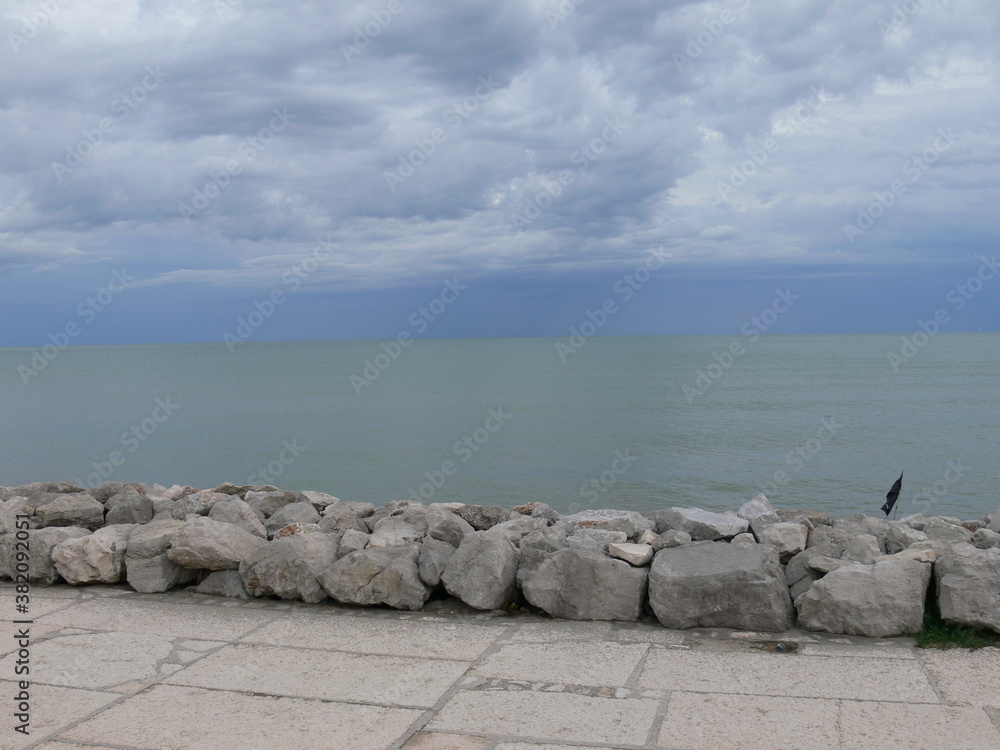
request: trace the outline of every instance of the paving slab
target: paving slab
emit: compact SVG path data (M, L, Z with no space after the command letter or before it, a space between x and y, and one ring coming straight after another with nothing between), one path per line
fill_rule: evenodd
M777 748L794 748L798 750L827 750L840 747L838 723L840 702L836 700L676 692L670 695L667 710L658 739L659 746L695 750L717 750L721 748L740 748L744 750L773 750Z
M659 701L643 699L608 699L561 693L519 692L460 691L445 704L427 726L428 731L447 730L476 734L538 739L546 741L595 742L611 744L644 745L658 711Z
M468 662L401 657L250 645L230 645L194 663L164 681L171 684L260 693L272 695L430 708L469 668Z
M627 645L605 642L586 642L531 644L520 643L503 646L483 659L474 669L474 673L484 676L524 680L602 686L623 686L650 647L641 644Z
M404 750L484 750L492 743L488 738L457 734L418 732L411 737L403 746Z
M515 641L548 642L560 642L568 640L607 640L613 631L611 622L567 621L557 620L546 622L522 624L510 638Z
M53 734L120 698L120 695L89 690L32 684L30 690L31 702L29 736L13 731L13 697L17 692L17 683L3 679L0 683L0 703L5 717L0 727L0 746L7 750L20 750Z
M920 655L920 660L924 662L947 702L963 705L1000 707L1000 648L989 647L973 651L961 649L938 650L932 649L923 650Z
M842 750L871 750L875 748L905 748L912 750L995 750L1000 747L1000 732L981 708L948 706L924 706L892 703L843 701L841 709L841 724L844 729L841 744Z
M813 656L790 653L743 653L735 651L681 650L652 646L638 681L639 687L697 692L866 700L879 700L891 696L892 700L925 703L941 702L917 662L898 659L852 658Z
M62 733L59 737L80 742L128 746L149 750L233 750L273 750L277 741L283 750L313 750L317 747L349 747L353 750L382 750L402 737L422 712L415 710L256 695L171 685L157 685Z

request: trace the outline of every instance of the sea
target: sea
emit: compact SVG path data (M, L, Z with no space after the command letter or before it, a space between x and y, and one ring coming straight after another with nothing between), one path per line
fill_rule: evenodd
M399 499L503 505L542 501L564 514L592 507L650 510L679 506L732 511L762 491L777 508L811 508L840 516L860 512L878 516L892 483L903 474L897 512L978 518L1000 506L1000 333L938 334L933 337L896 334L626 337L287 342L12 348L0 349L0 486L61 479L92 487L106 480L213 487L225 481L328 492L344 500L382 503Z

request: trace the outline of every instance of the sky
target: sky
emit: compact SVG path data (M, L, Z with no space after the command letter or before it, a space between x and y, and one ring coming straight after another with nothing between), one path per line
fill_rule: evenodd
M1000 308L996 242L1000 199L1000 99L997 82L1000 6L991 0L838 1L358 0L343 2L256 0L4 0L0 22L0 346L68 345L415 337L566 336L586 325L599 335L730 334L764 319L767 333L914 332L935 320L947 331L997 330Z

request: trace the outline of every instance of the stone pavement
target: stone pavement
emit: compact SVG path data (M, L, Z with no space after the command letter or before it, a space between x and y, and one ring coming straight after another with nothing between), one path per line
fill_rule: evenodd
M13 585L0 585L0 748L51 750L138 748L143 750L252 749L561 750L599 748L777 749L1000 748L1000 650L917 650L909 639L842 638L795 631L778 636L718 630L670 631L653 624L554 621L530 615L500 616L447 609L411 613L263 600L219 599L183 591L145 596L121 586L31 588L30 737L14 732L17 651Z

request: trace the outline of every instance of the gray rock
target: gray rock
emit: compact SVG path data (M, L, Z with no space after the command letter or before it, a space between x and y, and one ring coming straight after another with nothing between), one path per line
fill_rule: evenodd
M423 539L418 560L419 575L422 581L429 586L434 587L440 583L441 575L445 569L448 562L456 550L456 547L442 540L428 536Z
M425 531L407 521L401 516L387 516L376 523L368 541L368 548L385 547L418 543L425 535Z
M522 589L549 555L556 551L567 547L567 533L564 527L553 526L531 532L521 539L520 548L520 558L516 577L517 585Z
M367 535L369 531L367 525L359 515L346 503L336 503L325 508L323 516L318 524L326 533L335 533L342 536L352 530Z
M878 539L880 549L884 551L889 526L886 520L858 513L844 518L835 518L832 522L832 526L836 529L840 529L847 533L849 539L861 534L870 534Z
M126 551L126 578L130 586L135 590L141 593L162 593L178 585L192 581L197 577L199 571L181 566L170 560L166 552L149 557L129 557Z
M861 533L853 537L848 544L844 552L841 556L843 559L855 561L864 564L873 564L882 553L878 539L873 535Z
M130 486L120 482L105 482L90 490L89 492L95 499L102 503L106 504L113 497L122 491L125 487Z
M174 485L169 488L160 494L164 497L172 501L175 501L180 499L187 495L196 493L200 491L199 489L191 486L183 485Z
M217 501L209 511L208 517L216 521L233 524L261 538L267 538L267 531L254 511L246 502L234 495L224 500Z
M758 533L755 526L755 534L761 543L773 546L778 552L780 561L786 564L791 557L805 549L809 533L809 527L795 523L776 522L763 527Z
M1000 533L1000 508L998 508L996 512L992 515L991 521L988 527L989 530L995 532Z
M304 491L299 493L296 501L310 503L321 515L323 511L328 505L341 503L340 499L334 496L326 493L314 491Z
M77 526L92 529L100 528L104 523L104 506L90 495L86 494L67 494L58 496L55 500L35 509L43 527Z
M693 540L698 541L706 540L710 541L735 536L748 530L749 526L747 521L733 514L716 513L696 508L671 508L667 510L666 515L672 528L684 531L690 534Z
M348 529L342 536L339 548L339 556L342 557L352 552L363 549L367 546L369 535L355 529Z
M195 569L217 570L236 569L243 558L256 548L265 544L265 540L233 524L215 521L206 517L186 522L170 539L170 548L167 553L170 560L184 567Z
M790 588L796 587L799 582L807 578L814 580L822 576L813 566L814 560L821 558L838 558L842 551L834 544L825 544L810 547L794 556L789 560L784 569L787 582Z
M748 532L739 534L732 538L729 543L735 545L756 545L757 541L754 535ZM677 546L676 544L671 546Z
M323 533L310 533L287 536L267 543L250 552L240 563L239 572L251 596L265 596L274 595L283 599L301 600L307 603L319 603L327 597L316 576L334 564L338 557L339 541L336 536Z
M773 507L764 494L760 493L746 503L737 511L737 515L747 521L754 532L759 538L761 531L771 525L781 522L781 520Z
M561 515L547 504L540 502L532 502L513 507L513 511L520 514L545 520L547 525L551 525L560 519Z
M918 531L922 531L929 517L921 513L917 513L906 516L898 521L898 523L905 524Z
M721 627L770 632L782 632L792 626L793 609L786 580L775 549L767 545L737 546L720 542L707 542L663 549L655 554L649 578L649 601L662 626L678 629L701 627Z
M800 625L806 629L830 633L876 637L892 637L920 631L923 623L924 604L931 573L931 565L911 560L884 560L871 565L853 564L840 567L814 583L796 602Z
M971 542L977 549L987 549L1000 547L1000 533L994 532L986 528L981 528L974 532L972 537Z
M120 488L118 491L109 496L103 497L99 497L97 493L93 490L90 494L105 505L107 511L111 511L121 503L143 498L148 498L147 494L141 486L133 484L125 484L117 483Z
M639 567L646 565L652 560L654 553L651 545L645 544L619 543L609 544L608 553L610 557L622 560L634 566Z
M813 583L822 576L809 572L790 586L789 591L791 598L794 604L799 597L809 589Z
M980 550L968 545L959 544L954 546L954 553L940 556L933 565L937 582L937 596L942 618L946 621L979 629L990 629L1000 634L1000 549L995 548Z
M384 604L399 609L417 610L421 608L429 596L429 589L419 577L418 562L420 544L409 544L355 551L341 558L325 571L318 575L318 581L326 592L339 603L369 605Z
M894 554L901 551L918 542L929 538L921 531L916 529L903 521L890 522L886 537L885 544L887 554Z
M534 531L547 528L548 524L546 520L542 518L536 518L522 515L516 518L498 523L489 529L488 533L502 535L510 541L517 547L524 536Z
M645 530L656 530L656 523L634 511L607 509L586 510L563 517L558 521L558 525L565 525L571 535L578 531L590 529L625 533L628 539L637 539Z
M571 548L592 551L606 555L610 544L627 542L628 537L625 531L616 531L601 529L583 528L577 530L569 535L566 540L567 546Z
M239 571L230 569L210 573L194 590L200 594L242 599L247 599L251 598Z
M325 533L321 527L317 524L311 523L295 522L279 529L273 534L273 539L280 539L289 536L302 534L321 533ZM339 540L339 536L335 534L330 534Z
M459 515L439 507L432 506L428 510L425 517L427 525L427 536L447 543L453 547L459 546L463 538L474 531L473 527Z
M154 509L152 499L147 495L136 490L132 486L128 486L108 500L106 504L107 512L104 523L108 526L118 524L146 524L154 517Z
M657 539L653 541L652 545L654 552L658 552L660 549L680 546L692 542L691 535L685 531L675 530L665 530Z
M510 519L512 511L506 508L496 506L476 505L463 505L453 510L476 530L486 530L499 523Z
M296 494L290 491L274 490L265 490L259 491L251 490L246 493L244 500L258 516L262 521L268 518L281 508L292 503L296 502Z
M207 516L216 502L230 500L230 494L206 491L200 491L186 496L174 502L171 508L171 513L176 520L186 520L189 515Z
M19 520L17 516L23 513L29 512L27 509L30 504L30 500L26 497L20 496L15 496L3 502L0 502L0 534L14 533L18 527ZM32 520L28 519L29 528L36 528L38 524L36 518L33 523Z
M310 503L301 503L297 502L282 506L268 517L264 524L268 535L272 535L283 527L296 522L317 524L321 521L319 514Z
M134 524L106 526L87 536L68 539L57 544L52 551L52 560L57 572L68 583L73 585L97 583L117 583L122 580L125 569L125 557L128 539L134 528Z
M661 535L672 528L667 517L667 512L664 508L659 510L642 512L643 516L654 523L654 532Z
M524 595L529 602L553 616L576 620L598 620L637 621L641 615L647 587L648 568L634 567L628 563L590 551L566 548L550 554L524 586Z
M825 512L807 509L779 509L775 511L781 522L800 522L799 517L805 517L809 522L810 528L818 528L824 526L828 526L831 522L830 516Z
M519 549L503 536L477 532L465 536L440 577L448 593L478 609L485 610L504 608L514 600L516 573L520 556Z
M407 521L419 526L424 519L424 515L429 508L418 502L407 500L391 501L378 508L370 515L363 519L368 532L373 531L378 522L387 517L394 516L403 517Z
M829 556L838 557L843 554L852 536L844 529L827 526L818 526L810 530L807 544L807 548L820 546L827 547L832 547L837 550Z
M42 528L28 531L28 579L31 584L42 586L52 585L60 578L52 559L52 550L60 543L68 539L89 536L91 532L85 528L71 526ZM0 535L0 578L13 578L22 572L17 569L19 563L15 558L15 534Z
M971 532L960 526L949 523L940 518L932 517L925 522L923 532L928 539L942 540L952 543L971 542L972 536Z

